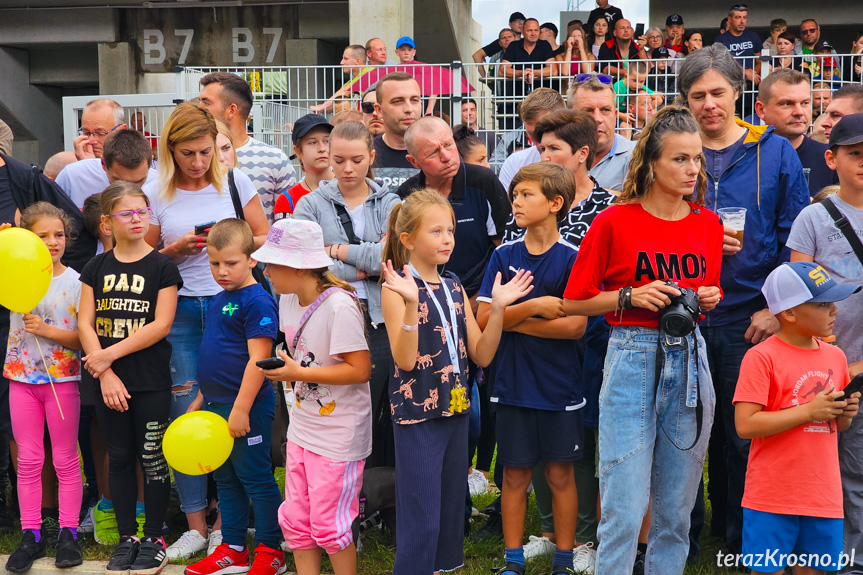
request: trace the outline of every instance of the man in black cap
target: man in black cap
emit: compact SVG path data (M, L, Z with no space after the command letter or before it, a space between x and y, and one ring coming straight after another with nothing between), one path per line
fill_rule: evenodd
M509 27L513 32L515 41L522 38L524 25L527 19L523 13L519 12L515 12L510 15L509 21Z
M678 14L672 14L666 18L666 38L664 47L677 53L683 53L683 36L685 32L684 24L682 16Z
M600 18L606 19L610 30L613 30L616 22L624 17L621 9L610 5L608 0L597 0L597 8L591 11L587 22L584 27L585 30L592 31L594 23Z
M321 181L330 180L335 177L329 166L329 135L334 128L327 120L326 116L312 113L299 118L293 125L291 133L294 153L288 158L292 160L299 157L300 165L304 175L303 180L280 194L276 200L274 207L274 221L291 217L297 203L302 197L318 188ZM310 153L314 158L309 165L305 163L310 159L304 152Z
M654 61L647 78L646 83L647 87L654 91L667 95L676 93L676 75L673 69L669 69L667 59L672 57L669 49L665 46L659 46L651 51L650 58Z
M544 40L548 42L552 48L554 56L556 56L565 52L565 47L557 43L558 28L553 22L547 22L540 25L540 40Z

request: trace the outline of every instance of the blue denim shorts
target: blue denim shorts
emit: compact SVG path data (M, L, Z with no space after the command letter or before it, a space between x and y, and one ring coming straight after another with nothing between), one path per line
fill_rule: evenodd
M825 571L836 571L843 548L843 519L778 514L743 508L743 541L742 545L743 563L753 571L771 573L781 570L786 566L808 566Z

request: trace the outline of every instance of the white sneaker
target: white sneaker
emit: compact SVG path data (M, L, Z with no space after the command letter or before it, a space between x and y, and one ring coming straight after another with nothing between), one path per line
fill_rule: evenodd
M578 546L574 549L573 566L573 570L580 575L594 575L596 563L596 551L593 542L589 542Z
M470 496L473 497L484 494L488 491L489 483L488 479L478 470L474 469L468 477L468 484Z
M211 532L208 539L207 556L210 556L218 547L222 543L223 539L221 530L216 530Z
M550 555L554 553L556 546L546 537L529 536L529 542L523 546L524 559L530 559L546 555Z
M207 550L208 546L208 539L204 537L196 530L190 530L181 535L180 538L167 548L166 552L167 556L170 561L183 560L187 560L202 551Z

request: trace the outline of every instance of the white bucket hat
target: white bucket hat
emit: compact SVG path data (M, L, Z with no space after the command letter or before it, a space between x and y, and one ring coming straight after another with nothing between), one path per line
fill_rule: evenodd
M287 218L274 222L269 232L264 245L253 253L251 257L260 262L290 267L296 269L318 269L328 267L335 263L325 254L322 230L316 222Z

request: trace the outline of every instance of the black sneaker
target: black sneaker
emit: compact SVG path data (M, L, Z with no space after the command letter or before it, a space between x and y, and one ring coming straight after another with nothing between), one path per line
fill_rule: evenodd
M475 541L484 541L499 540L503 538L502 521L501 513L496 512L490 513L486 524L475 533L474 538Z
M525 566L517 563L511 562L507 562L504 567L495 569L492 571L498 575L516 574L515 575L525 575Z
M139 547L139 542L136 537L126 536L121 536L119 541L116 546L106 567L106 575L128 574L131 567L136 559Z
M83 561L83 556L82 551L78 542L73 535L69 528L61 528L57 543L56 550L55 566L58 568L67 568L81 565Z
M557 565L559 566L553 566L551 573L551 575L576 575L576 573L572 567Z
M37 543L35 531L27 529L23 533L21 541L16 549L10 556L5 567L7 571L14 573L23 573L29 570L35 560L45 557L46 553L46 546L44 537Z
M148 537L141 540L137 555L133 563L130 568L130 575L155 575L161 572L168 562L165 543L162 537L156 538Z

